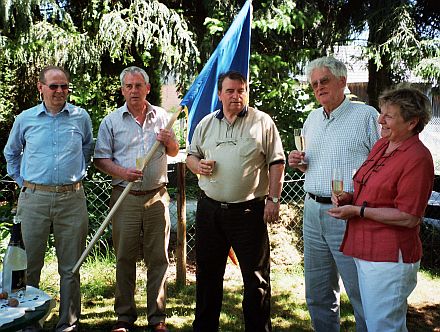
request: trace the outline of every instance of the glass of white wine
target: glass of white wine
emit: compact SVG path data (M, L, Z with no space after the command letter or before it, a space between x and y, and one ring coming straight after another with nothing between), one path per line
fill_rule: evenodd
M303 129L301 128L297 128L299 129L294 129L294 135L295 145L298 151L303 152L305 152L305 145L306 147L305 137L303 134ZM302 160L297 164L300 165L304 165L307 163L303 160Z
M146 156L141 152L143 151L139 151L137 156L136 159L136 170L138 170L143 171L144 167L145 158ZM143 177L140 178L134 181L135 182L141 182L143 181Z
M332 172L332 192L337 196L341 195L343 192L343 177L342 172L340 168L334 168Z

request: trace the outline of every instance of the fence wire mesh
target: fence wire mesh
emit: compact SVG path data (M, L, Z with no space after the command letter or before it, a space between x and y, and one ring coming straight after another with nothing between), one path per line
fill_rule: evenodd
M280 221L274 225L270 225L271 234L278 233L280 224L284 226L299 252L302 253L303 244L302 237L302 212L305 193L303 189L304 175L296 173L290 174L286 173L281 200L282 205ZM422 225L420 233L423 245L424 253L422 260L422 266L429 267L440 267L440 177L436 176L434 188L426 213L425 221ZM111 192L111 178L97 171L91 166L88 177L83 181L87 198L90 228L89 239L93 236L107 215L109 210L108 205ZM17 200L19 191L14 181L5 175L0 175L0 226L4 226L4 222L10 221L10 209ZM186 205L186 215L187 227L186 231L187 247L187 257L194 257L195 237L195 221L196 199L187 198ZM177 228L177 209L176 166L170 165L168 174L170 179L169 190L171 200L170 209L172 235L175 239ZM111 243L111 225L104 232L100 240L103 248L107 248ZM171 257L175 256L175 248L171 248Z

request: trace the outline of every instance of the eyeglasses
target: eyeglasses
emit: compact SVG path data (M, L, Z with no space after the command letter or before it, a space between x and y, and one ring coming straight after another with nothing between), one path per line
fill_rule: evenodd
M311 85L314 90L317 89L319 84L322 86L328 85L331 80L331 78L327 76L326 76L322 78L314 81L311 84Z
M61 88L64 92L65 91L69 89L69 85L67 84L49 84L49 85L42 83L47 86L48 86L50 90L55 91L59 89L57 88Z

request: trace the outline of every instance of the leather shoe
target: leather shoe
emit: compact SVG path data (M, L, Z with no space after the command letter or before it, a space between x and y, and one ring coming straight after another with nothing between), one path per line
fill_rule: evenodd
M163 322L159 322L159 323L154 325L151 327L151 331L158 332L169 332L169 330L167 328L165 323Z
M112 328L111 332L129 332L132 327L133 327L132 324L129 323L124 321L117 321L117 322Z

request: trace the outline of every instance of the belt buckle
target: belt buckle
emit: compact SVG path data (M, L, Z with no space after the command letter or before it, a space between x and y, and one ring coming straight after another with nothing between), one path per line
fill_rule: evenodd
M56 185L55 188L55 192L57 193L62 192L59 190L63 187L62 186Z
M220 207L223 209L228 209L229 207L228 203L220 203Z

